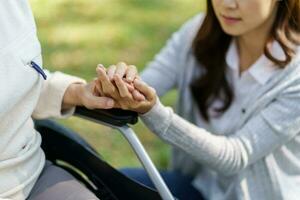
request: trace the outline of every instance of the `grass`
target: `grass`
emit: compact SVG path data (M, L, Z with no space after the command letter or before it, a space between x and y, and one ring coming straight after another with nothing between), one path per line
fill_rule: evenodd
M95 67L99 62L107 66L122 61L136 65L141 71L144 67L163 46L172 33L178 29L183 22L203 9L204 0L194 1L190 0L72 0L30 0L36 18L38 29L38 33L43 49L44 66L53 71L57 70L90 80L95 76ZM75 117L58 121L76 131L92 144L107 161L116 167L123 167L127 166L135 167L140 165L130 147L120 134L109 128L92 123ZM154 136L143 124L139 122L133 128L138 135L151 157L159 168L166 168L168 164L168 158L170 154L170 147ZM173 105L176 98L176 91L171 91L162 100L165 105Z

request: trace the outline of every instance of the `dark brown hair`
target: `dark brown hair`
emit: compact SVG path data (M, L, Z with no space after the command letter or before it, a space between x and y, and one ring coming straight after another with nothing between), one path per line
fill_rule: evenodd
M234 93L226 77L227 66L225 60L226 53L229 47L232 37L223 31L214 12L212 5L211 0L207 0L207 14L194 40L193 47L194 53L197 60L205 70L204 74L194 80L190 85L192 93L198 105L201 115L205 120L209 121L210 117L208 111L215 99L220 99L222 102L222 106L214 110L219 116L229 108L234 98ZM265 44L264 53L268 58L282 68L284 68L292 59L295 54L294 46L300 44L300 0L284 0L277 3L279 3L275 21L273 25L268 39ZM279 60L272 56L272 55L267 47L268 43L275 40L278 42L284 51L286 58L285 60Z

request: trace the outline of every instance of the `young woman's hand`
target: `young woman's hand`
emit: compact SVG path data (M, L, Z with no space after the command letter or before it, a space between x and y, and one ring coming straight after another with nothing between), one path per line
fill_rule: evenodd
M134 99L138 101L142 101L145 100L145 97L138 91L134 89L133 83L135 79L140 79L136 66L132 65L127 65L127 64L123 62L119 62L118 64L109 66L106 70L103 66L104 65L99 64L98 66L106 71L107 74L109 78L109 80L113 82L114 76L116 75L122 78L125 82L129 91L130 91L133 96Z
M118 64L109 66L106 71L109 78L109 80L111 80L112 81L114 76L117 75L123 78L124 78L127 83L133 83L134 79L137 78L138 78L138 72L136 66L132 65L127 65L127 64L123 62L119 62Z
M152 108L156 102L156 93L154 89L150 87L145 83L138 78L133 79L133 83L134 89L144 96L145 99L141 101L134 98L132 93L128 90L128 84L125 79L120 77L120 74L114 74L111 80L106 71L101 67L97 69L98 73L98 82L97 87L100 92L102 96L108 96L113 98L115 102L115 107L120 108L126 110L131 110L137 112L141 114L148 112Z

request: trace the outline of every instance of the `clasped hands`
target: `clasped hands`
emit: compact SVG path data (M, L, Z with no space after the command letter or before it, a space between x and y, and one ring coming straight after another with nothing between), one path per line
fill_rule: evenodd
M110 66L106 69L103 65L99 64L96 69L97 75L97 79L94 80L94 95L102 97L109 97L113 99L113 108L120 108L125 110L129 110L137 112L143 114L149 111L153 107L156 102L156 93L154 89L141 80L138 75L137 68L133 65L128 65L123 62L118 63L118 64Z

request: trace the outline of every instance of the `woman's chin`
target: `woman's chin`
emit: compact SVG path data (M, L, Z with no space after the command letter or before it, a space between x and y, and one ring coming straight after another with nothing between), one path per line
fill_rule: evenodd
M235 27L223 27L222 25L222 30L227 34L231 36L239 36L244 34L245 32L246 31L239 29L241 28Z

